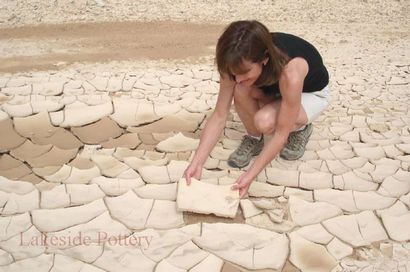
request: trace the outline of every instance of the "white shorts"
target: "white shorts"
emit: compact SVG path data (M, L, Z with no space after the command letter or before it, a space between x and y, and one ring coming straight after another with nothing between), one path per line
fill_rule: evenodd
M307 115L308 120L308 124L312 122L317 119L320 115L328 106L331 98L329 85L325 86L322 90L314 92L306 93L303 92L301 98L301 104Z

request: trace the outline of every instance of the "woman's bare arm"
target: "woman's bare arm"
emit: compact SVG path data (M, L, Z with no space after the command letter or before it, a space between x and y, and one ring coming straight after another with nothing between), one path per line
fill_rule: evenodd
M240 190L240 197L243 197L247 192L251 183L259 174L276 156L284 146L290 133L294 128L301 106L301 94L303 87L303 83L308 71L308 63L303 59L297 58L290 61L283 71L279 82L282 98L280 108L276 122L276 125L273 137L265 145L262 151L248 170L242 175L240 177L232 188Z
M272 161L284 146L290 133L294 128L301 106L301 95L303 87L303 83L308 71L308 64L304 59L296 58L289 62L282 74L279 83L282 97L281 104L276 123L276 126L274 134L270 141L266 144L263 150L254 163L248 171L250 176L254 178Z
M220 84L220 88L215 109L207 121L205 126L201 134L200 143L197 149L190 165L185 172L184 175L189 185L190 181L191 173L201 170L207 159L210 153L218 141L225 126L226 120L227 120L232 102L235 82L231 80L230 81L226 75L225 77L221 77Z

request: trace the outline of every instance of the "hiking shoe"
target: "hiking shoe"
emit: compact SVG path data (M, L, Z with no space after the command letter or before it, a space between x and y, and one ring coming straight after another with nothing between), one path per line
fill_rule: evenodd
M305 151L305 147L309 139L312 132L313 128L312 124L307 124L305 128L303 129L304 130L291 132L288 138L288 142L286 146L281 150L280 157L281 157L286 160L296 160L302 157Z
M259 155L264 145L263 135L260 140L257 139L248 135L245 135L242 139L242 141L240 145L229 157L227 162L229 166L236 168L242 168L248 165L253 156Z

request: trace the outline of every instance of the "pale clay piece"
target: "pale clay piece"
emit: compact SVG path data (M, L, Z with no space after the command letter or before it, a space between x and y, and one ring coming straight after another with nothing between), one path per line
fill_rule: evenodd
M324 246L311 242L303 238L296 233L293 232L289 234L290 242L290 253L289 260L298 268L302 271L311 272L324 272L331 271L337 264L336 260L333 257L326 249Z
M106 197L105 202L112 217L116 219L122 223L130 229L135 230L140 230L144 228L153 205L154 199L143 199L139 197L131 191L129 191L121 196L113 197Z
M387 239L387 235L378 218L373 214L375 213L369 211L365 211L358 214L348 215L343 215L323 221L323 226L332 234L337 237L341 240L348 243L354 247L369 245L374 242L381 241Z
M327 219L335 217L342 214L342 210L338 207L328 203L324 202L310 202L300 199L295 196L290 196L289 201L289 206L290 214L293 220L296 224L301 226L319 223Z
M196 149L198 147L199 141L198 139L194 139L187 137L186 137L181 133L179 133L159 143L156 147L159 150L165 152L179 152L192 151Z
M32 225L30 215L28 212L22 214L4 217L0 217L0 241L8 240L10 238L29 229Z
M102 245L102 244L107 243L110 238L112 242L113 236L117 245L119 237L129 236L132 232L119 222L115 220L110 216L107 210L101 214L84 223L72 226L57 232L50 232L47 234L51 236L64 237L68 237L65 239L74 239L74 237L80 235L77 233L82 233L83 236L88 236L88 244L94 243ZM58 242L60 243L51 244L47 245L51 248L60 249L66 249L72 247L69 243Z
M232 185L215 185L199 181L191 177L191 184L188 186L184 178L181 178L178 183L177 205L179 210L196 212L208 214L212 213L219 216L234 218L236 215L239 203L239 190L231 190Z
M162 200L154 200L154 204L149 215L146 225L146 228L167 229L175 228L183 226L185 223L183 217L183 213L177 209L177 205L174 201Z
M175 250L166 260L172 265L181 269L188 270L195 266L197 264L202 261L207 257L208 257L209 253L201 249L191 241L189 241Z
M42 254L38 256L33 258L29 258L22 260L14 262L11 264L7 266L7 271L27 271L36 268L37 271L50 271L50 270L53 266L53 255L51 254Z
M320 224L315 224L302 227L295 232L304 238L312 242L321 244L326 245L335 237L332 235L319 223Z
M350 246L344 243L338 239L336 238L334 238L327 246L328 251L338 260L340 260L352 254L353 252L353 248Z
M203 223L202 234L200 237L194 237L194 243L201 248L235 264L242 266L248 269L268 269L268 268L280 270L285 263L288 253L288 240L285 235L247 225L239 224L229 224L217 223L213 224Z
M212 254L209 254L205 259L190 270L192 272L202 272L217 271L221 271L222 267L223 267L224 261L220 258Z
M102 200L96 200L91 203L75 207L68 208L54 209L49 209L33 210L32 213L33 223L40 231L44 232L48 232L57 231L76 225L80 224L85 223L106 211L106 207Z
M255 206L250 200L246 199L242 199L240 200L240 204L242 211L242 212L245 218L247 218L263 213L263 210L260 209Z
M36 226L31 226L28 230L24 232L19 235L15 236L10 239L6 241L1 242L1 247L8 252L13 256L15 261L29 258L37 256L45 252L45 246L40 243L34 246L30 243L33 239L33 237L41 237L41 233L34 227Z
M64 109L64 121L59 125L62 127L83 126L92 123L101 119L106 116L110 115L113 111L113 107L110 101L108 103L92 106L88 106L69 108Z
M22 213L29 211L37 210L39 208L40 198L40 194L37 190L33 190L33 191L23 195L12 193L10 193L8 197L7 202L1 211L1 215L5 216L17 214Z

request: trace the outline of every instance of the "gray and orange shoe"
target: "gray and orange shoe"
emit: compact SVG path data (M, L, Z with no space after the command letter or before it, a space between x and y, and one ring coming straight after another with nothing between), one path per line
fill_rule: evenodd
M264 144L263 135L260 140L246 134L242 139L240 146L230 155L227 162L229 166L236 168L242 168L247 166L250 162L253 156L257 156L263 148Z
M313 128L312 124L307 124L305 128L303 130L291 132L289 135L287 144L286 145L282 150L280 153L280 157L286 160L296 160L302 157L305 151L306 144L308 143L310 136L312 132Z

